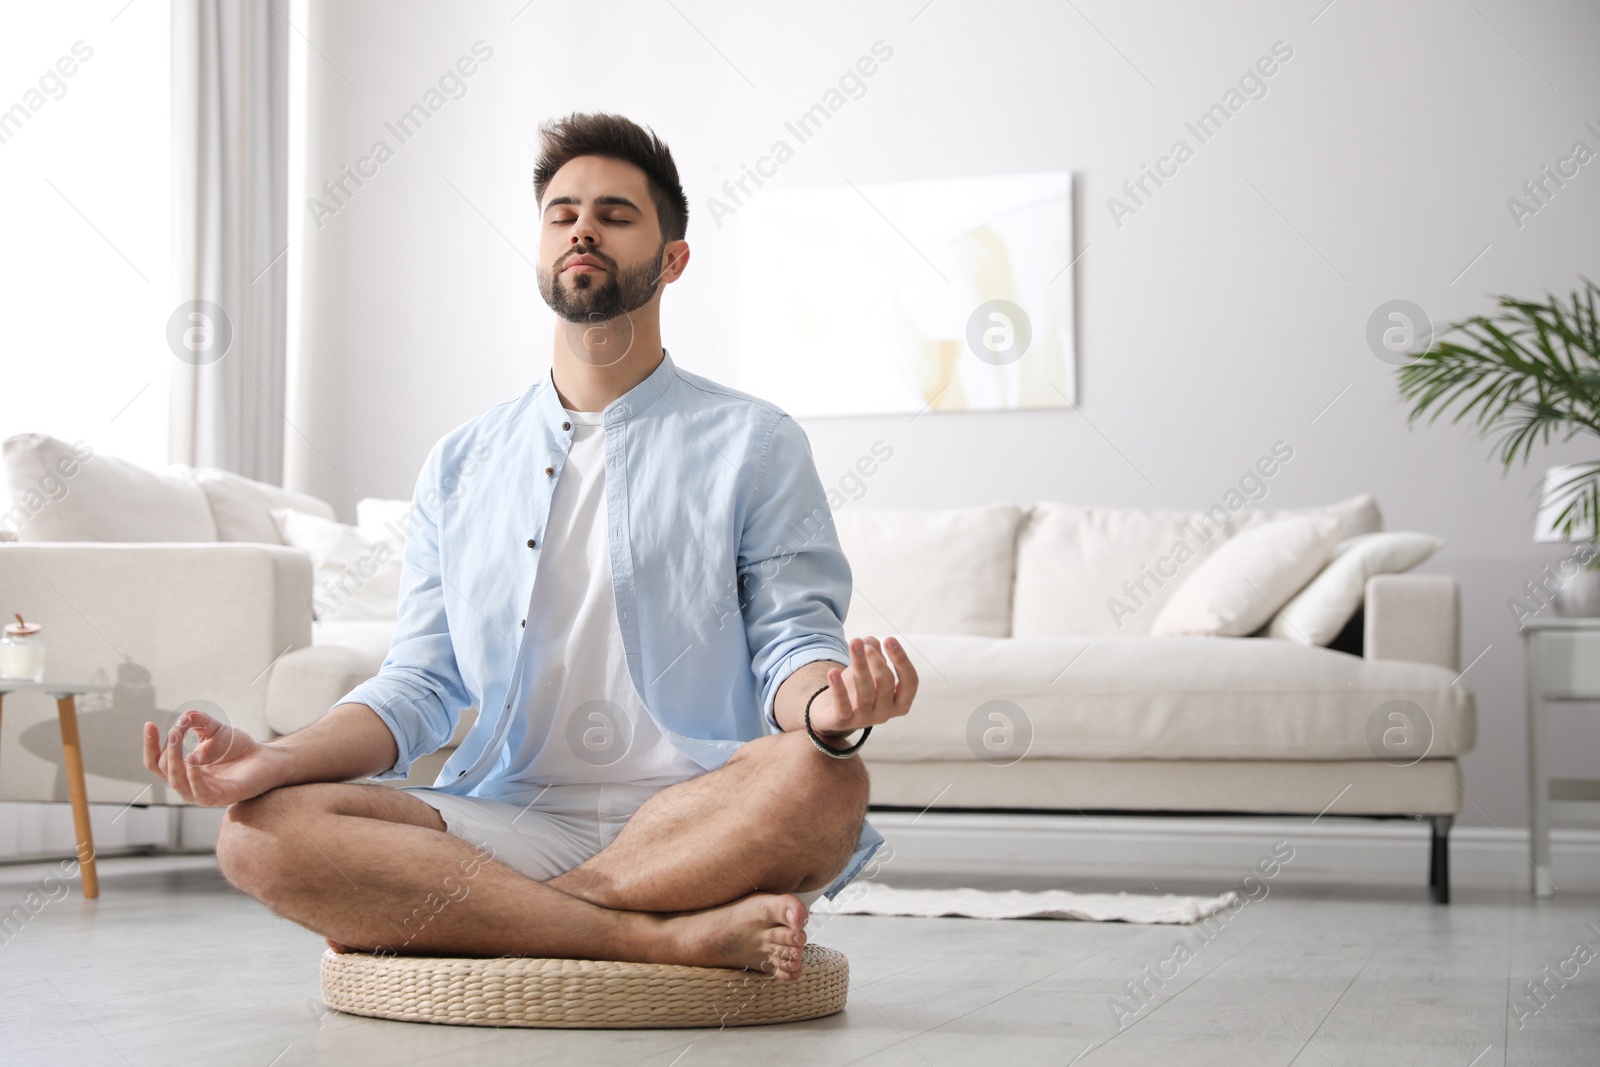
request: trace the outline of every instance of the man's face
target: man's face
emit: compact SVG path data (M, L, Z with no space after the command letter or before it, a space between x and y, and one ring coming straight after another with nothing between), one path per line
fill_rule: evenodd
M649 302L658 292L663 266L665 247L644 172L630 163L597 156L582 156L570 160L558 170L545 190L537 274L541 295L556 314L573 323L593 324L628 314Z

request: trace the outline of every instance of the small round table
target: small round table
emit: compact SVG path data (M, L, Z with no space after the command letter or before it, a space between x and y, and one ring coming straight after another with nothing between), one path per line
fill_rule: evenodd
M0 708L7 693L42 692L56 699L65 763L77 837L77 849L80 866L82 892L85 898L96 898L99 892L84 772L75 705L75 696L112 691L110 686L51 681L37 682L24 680L0 679Z

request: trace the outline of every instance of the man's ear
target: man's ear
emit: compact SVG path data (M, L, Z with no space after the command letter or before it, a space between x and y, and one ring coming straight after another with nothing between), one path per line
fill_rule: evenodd
M690 251L688 243L682 240L668 242L665 248L663 260L662 278L663 284L669 284L682 275L689 261Z

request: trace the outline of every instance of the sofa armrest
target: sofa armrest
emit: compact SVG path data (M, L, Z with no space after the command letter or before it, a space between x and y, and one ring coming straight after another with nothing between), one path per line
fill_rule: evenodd
M381 667L383 656L374 657L370 651L336 644L321 644L298 649L284 656L274 665L268 684L267 722L274 735L283 736L310 725L319 719L358 684L374 676ZM476 710L468 707L460 716L455 733L440 749L415 761L407 779L383 779L379 784L402 786L432 785L446 761L476 721Z
M341 697L376 674L382 663L381 657L375 661L363 651L338 645L314 645L294 650L282 657L274 666L267 684L266 722L274 737L287 735L312 724L329 711Z
M1408 574L1377 575L1368 580L1365 591L1363 644L1365 658L1429 663L1455 670L1459 667L1460 623L1460 582L1451 575Z
M143 766L139 731L146 720L165 724L186 701L213 703L234 725L263 740L272 736L265 717L268 670L277 658L311 642L312 565L309 554L282 546L243 542L219 543L0 542L0 584L7 612L16 611L43 625L47 679L110 685L111 692L90 694L77 702L90 801L98 803L182 803ZM54 705L41 693L18 693L6 698L0 754L0 800L48 801L66 798Z
M6 592L6 609L42 623L49 678L143 687L157 714L172 710L181 701L203 699L219 705L237 725L259 738L270 737L265 717L267 669L278 657L311 642L312 565L308 553L282 546L243 542L213 543L16 542L0 544L0 588Z

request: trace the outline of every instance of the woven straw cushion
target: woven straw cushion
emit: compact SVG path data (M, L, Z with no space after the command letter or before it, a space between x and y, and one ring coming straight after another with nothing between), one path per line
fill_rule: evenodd
M799 1021L833 1014L845 1008L848 986L848 959L839 951L809 943L803 947L803 970L798 981L778 980L757 972L727 968L545 958L465 958L393 956L325 951L321 964L322 995L328 1007L349 1013L406 1021L461 1025L566 1028L659 1028L736 1026Z

